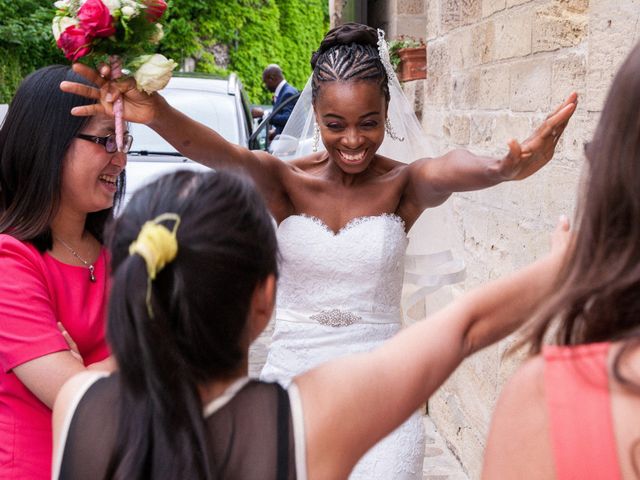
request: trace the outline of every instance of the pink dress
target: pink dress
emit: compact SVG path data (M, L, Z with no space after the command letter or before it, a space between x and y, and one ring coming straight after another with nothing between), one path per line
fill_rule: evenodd
M598 343L570 347L562 346L549 346L544 348L545 369L544 374L545 392L557 480L585 480L596 479L619 480L621 476L612 419L609 385L608 356L610 343Z
M43 254L30 244L21 242L8 235L0 234L0 367L0 479L48 479L51 475L52 434L51 427L51 410L26 388L12 371L13 368L41 356L69 349L56 324L60 320L75 341L86 365L105 359L109 354L105 339L105 315L108 298L108 258L104 247L95 265L96 283L90 282L87 268L67 265L56 260L47 253Z

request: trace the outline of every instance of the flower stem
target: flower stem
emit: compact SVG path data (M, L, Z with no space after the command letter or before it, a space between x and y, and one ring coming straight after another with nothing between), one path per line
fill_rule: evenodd
M124 144L123 138L124 132L123 109L123 102L122 97L118 97L114 103L113 109L115 117L115 123L116 143L118 151L122 153ZM111 78L115 80L122 77L122 65L119 57L115 55L110 56Z

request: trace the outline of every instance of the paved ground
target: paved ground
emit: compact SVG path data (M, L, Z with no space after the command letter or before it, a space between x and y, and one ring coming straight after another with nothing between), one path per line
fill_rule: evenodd
M445 440L441 437L431 419L425 415L425 424L427 436L423 474L423 480L469 480L468 476L456 458L447 447Z
M435 426L431 421L429 417L425 416L425 424L427 435L427 439L425 451L424 473L423 480L470 480L455 457L447 447L445 441L439 434ZM273 321L251 347L250 354L249 375L253 377L259 376L260 371L266 359L268 347L273 328Z

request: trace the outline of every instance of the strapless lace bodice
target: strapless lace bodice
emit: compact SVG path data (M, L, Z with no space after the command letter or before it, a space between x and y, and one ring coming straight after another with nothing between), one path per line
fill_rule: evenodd
M403 220L393 213L377 216L360 217L351 221L337 233L333 232L320 220L311 216L296 215L286 218L280 225L277 231L281 260L277 305L279 309L318 311L329 308L363 312L399 314L404 268L404 257L407 241Z
M277 231L281 260L275 325L267 361L260 378L288 384L292 378L320 364L347 354L371 351L396 334L401 328L401 296L403 281L405 251L408 243L403 220L395 214L355 218L338 232L332 232L321 220L308 216L294 215L282 221ZM416 414L373 448L358 464L350 476L350 480L417 480L422 478L422 460L424 452L424 430L420 414Z

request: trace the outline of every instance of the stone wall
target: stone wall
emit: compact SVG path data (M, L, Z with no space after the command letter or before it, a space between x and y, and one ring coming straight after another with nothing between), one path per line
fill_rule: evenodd
M549 112L574 89L580 94L577 111L559 143L553 161L536 175L522 182L504 184L482 192L457 194L448 203L453 212L455 241L467 263L468 279L452 291L454 297L475 286L529 263L548 250L548 234L560 214L572 215L583 161L583 144L592 134L613 75L633 44L640 39L640 0L394 0L388 22L390 37L407 34L428 39L428 80L406 84L405 89L422 109L423 129L442 152L459 147L489 155L504 155L508 138L524 140ZM503 356L515 339L511 338L481 352L467 361L429 402L430 414L472 478L479 478L483 450L493 407L502 386L521 360L522 355Z

